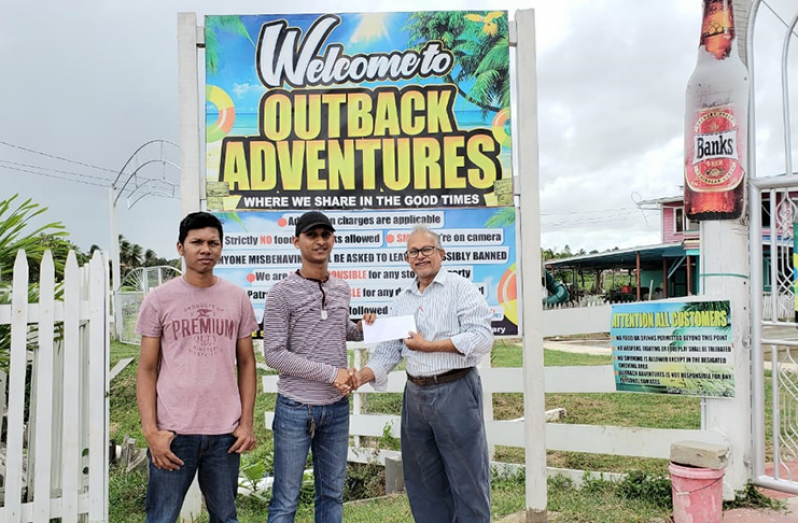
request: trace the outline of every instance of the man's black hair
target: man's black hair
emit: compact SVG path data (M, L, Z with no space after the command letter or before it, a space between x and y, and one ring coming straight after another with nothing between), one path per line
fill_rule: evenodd
M178 241L182 245L190 230L203 229L208 227L212 227L217 229L219 233L220 241L223 240L223 231L222 224L218 218L206 212L196 212L186 215L180 223L179 230L179 237Z

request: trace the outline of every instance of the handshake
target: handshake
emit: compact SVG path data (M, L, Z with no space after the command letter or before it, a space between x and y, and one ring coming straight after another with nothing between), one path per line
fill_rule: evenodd
M360 386L373 380L375 377L370 368L366 367L362 369L358 370L353 367L348 369L339 369L333 382L334 386L339 393L346 395L358 389Z

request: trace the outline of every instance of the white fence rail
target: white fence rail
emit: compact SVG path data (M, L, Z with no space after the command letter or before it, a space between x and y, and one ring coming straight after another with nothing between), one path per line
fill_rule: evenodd
M767 321L786 321L791 322L794 320L795 302L794 294L788 290L782 290L776 301L776 316L773 315L773 302L771 297L771 293L764 293L762 303L763 307L762 312L762 317Z
M720 444L728 443L723 435L713 431L678 429L660 429L633 427L547 423L546 438L548 450L592 453L669 459L671 443L682 440L694 440ZM480 368L486 407L486 426L489 445L524 447L524 424L519 421L495 421L489 409L493 393L523 393L523 368ZM545 371L545 393L615 393L613 366L595 366L547 367ZM591 333L609 331L611 306L592 307L544 311L543 336ZM374 391L370 386L364 386L354 394L354 411L350 421L350 433L357 443L359 437L381 438L387 426L392 437L400 438L401 416L382 414L363 414L360 397L383 393ZM376 461L384 464L384 458L397 455L396 451L383 451L357 447L350 448L349 461L362 462ZM404 372L392 372L385 393L403 393L406 378ZM263 392L276 393L278 376L270 375L262 379ZM274 412L265 412L266 427L272 427ZM362 345L352 345L356 352L368 350Z
M107 272L98 252L87 266L79 267L74 252L69 253L62 283L56 283L54 262L50 251L46 252L40 267L38 284L29 284L29 269L25 253L19 250L14 266L10 303L0 303L0 327L6 335L10 334L10 347L0 347L9 351L9 374L0 371L0 380L8 379L8 397L4 398L7 411L7 434L0 445L0 456L5 466L2 470L4 490L0 494L0 523L48 522L57 517L62 523L105 522L108 518L108 402L107 398L108 336L108 289ZM26 391L28 375L30 380L29 395Z

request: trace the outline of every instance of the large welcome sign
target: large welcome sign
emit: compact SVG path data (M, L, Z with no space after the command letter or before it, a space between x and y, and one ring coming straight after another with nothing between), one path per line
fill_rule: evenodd
M207 86L207 193L210 210L334 209L511 206L513 202L510 166L509 65L506 13L406 13L215 17L206 18Z
M258 314L269 286L299 265L298 252L289 244L294 219L308 209L329 211L340 231L330 267L353 288L352 315L373 311L384 313L398 284L406 284L413 278L401 256L407 234L417 222L437 228L447 249L447 266L467 276L484 293L494 312L494 329L497 334L517 335L515 219L511 165L510 88L507 13L497 12L457 12L228 16L206 17L206 193L208 209L217 213L231 234L220 269L222 275L248 289Z

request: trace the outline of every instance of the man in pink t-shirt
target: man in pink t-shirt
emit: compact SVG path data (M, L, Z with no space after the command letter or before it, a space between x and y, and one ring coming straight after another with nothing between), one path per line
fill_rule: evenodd
M149 448L150 470L146 507L147 523L174 523L179 515L185 495L196 474L205 499L211 523L237 523L235 500L241 453L254 448L253 422L256 376L252 337L257 325L250 301L242 289L214 275L213 269L221 254L223 233L220 221L210 213L191 213L181 222L177 250L184 259L185 274L158 287L146 297L141 307L136 330L141 336L141 350L137 381L137 394L143 432Z

